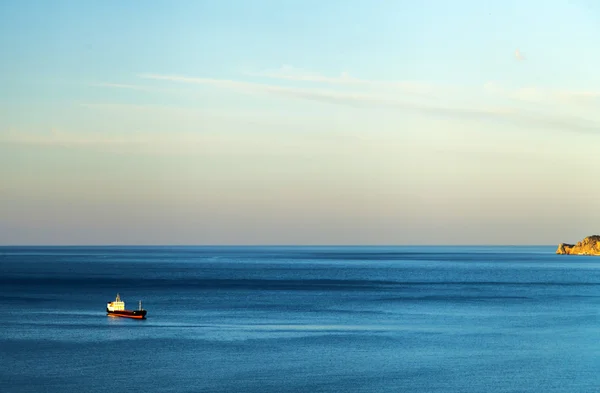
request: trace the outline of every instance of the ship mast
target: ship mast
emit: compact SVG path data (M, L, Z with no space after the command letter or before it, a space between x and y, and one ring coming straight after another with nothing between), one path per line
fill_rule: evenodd
M142 303L140 299L139 304L139 310L142 310Z

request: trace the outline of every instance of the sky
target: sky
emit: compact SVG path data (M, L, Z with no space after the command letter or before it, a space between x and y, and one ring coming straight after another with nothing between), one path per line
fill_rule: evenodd
M7 0L0 2L0 244L199 244L389 244L553 244L576 241L600 231L600 50L600 3L589 0L509 0L496 2L429 0L230 1L106 1L102 2Z

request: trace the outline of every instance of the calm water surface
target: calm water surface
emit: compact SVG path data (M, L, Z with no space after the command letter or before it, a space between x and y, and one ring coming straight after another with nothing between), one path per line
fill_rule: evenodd
M0 392L459 392L598 392L600 388L600 258L553 255L555 247L0 247ZM129 309L142 299L149 319L141 321L106 317L105 306L119 292Z

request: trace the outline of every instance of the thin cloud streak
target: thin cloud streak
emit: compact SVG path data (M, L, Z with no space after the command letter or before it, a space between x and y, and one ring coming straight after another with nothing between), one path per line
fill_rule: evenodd
M142 91L155 91L156 89L150 87L137 85L125 84L113 83L103 82L101 83L92 83L88 84L89 86L94 87L102 87L111 88L124 89Z
M148 136L144 136L132 134L127 135L123 134L94 133L90 132L68 132L52 128L50 131L42 132L20 131L18 132L13 129L0 134L0 144L30 145L51 146L75 148L76 147L99 147L101 148L111 146L129 146L137 144L143 140L148 140Z
M424 102L401 100L394 95L380 93L376 94L353 93L319 89L288 87L241 81L191 77L176 75L140 74L141 78L192 84L208 85L245 93L275 94L293 98L311 100L329 103L356 106L383 106L402 111L432 116L436 116L475 120L488 120L516 122L525 126L540 127L547 127L561 130L597 134L600 129L600 123L587 119L551 114L538 114L510 108L470 108L432 104Z
M494 82L490 82L484 85L484 91L489 94L506 97L507 98L522 101L540 103L553 104L557 105L566 103L579 104L594 104L599 102L600 96L600 92L596 91L559 90L546 89L542 89L534 87L510 88L504 87Z
M18 146L100 151L116 154L138 154L158 156L190 156L199 155L203 157L218 156L246 157L251 156L291 157L306 154L312 157L317 154L329 157L342 154L349 149L363 149L362 138L356 138L357 134L344 134L340 132L312 133L286 133L260 130L255 132L183 131L85 131L53 128L48 130L38 131L27 129L17 129L0 130L0 146L4 145L14 147Z
M338 77L330 77L315 72L311 72L289 66L285 66L274 70L266 70L262 72L244 72L245 75L271 78L297 81L316 82L332 84L358 84L366 82L364 81L350 76L348 72L342 72Z
M139 74L140 78L192 84L205 85L228 89L239 92L248 93L262 93L282 95L289 97L320 101L330 103L353 104L383 104L393 102L395 98L392 96L384 97L380 95L372 94L345 92L340 92L328 90L277 86L259 83L216 79L191 77L175 75L143 74Z
M343 85L361 87L366 87L384 89L395 89L407 93L421 95L426 95L434 92L434 87L430 84L418 82L392 81L385 81L362 79L351 76L348 72L343 72L338 76L333 77L314 72L311 72L289 66L284 66L275 70L268 70L261 72L244 72L245 75L275 79L302 82L312 82L336 85Z

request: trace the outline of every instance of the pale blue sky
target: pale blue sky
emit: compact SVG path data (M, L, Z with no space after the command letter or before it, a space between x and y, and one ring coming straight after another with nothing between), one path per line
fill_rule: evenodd
M600 49L600 5L592 1L340 1L255 1L148 1L142 2L2 1L0 9L0 244L549 244L572 241L600 231L600 180Z

